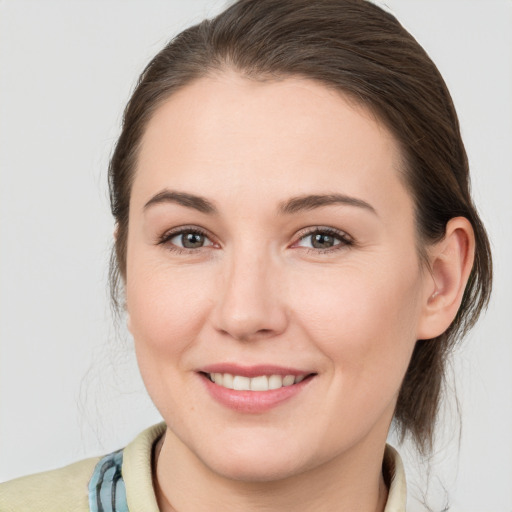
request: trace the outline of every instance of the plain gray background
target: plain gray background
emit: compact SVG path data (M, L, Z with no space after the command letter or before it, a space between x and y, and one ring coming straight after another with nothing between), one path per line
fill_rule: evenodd
M131 344L122 327L116 335L108 305L107 269L113 226L109 211L106 176L109 155L119 129L122 109L144 65L174 33L203 18L215 14L225 2L209 0L136 1L122 0L0 0L0 482L23 474L57 467L87 456L105 453L125 445L143 428L160 420L138 377ZM454 400L449 400L436 456L431 465L431 502L441 510L444 500L443 485L448 489L453 510L469 512L511 512L512 507L512 209L509 198L512 190L512 2L508 0L388 0L386 4L433 57L450 87L459 115L472 169L475 200L492 238L495 260L495 290L489 311L455 355L451 385L456 386L462 411L462 433L459 440ZM406 447L401 449L407 468L411 494L424 482L428 466L420 465ZM411 501L410 510L422 510Z

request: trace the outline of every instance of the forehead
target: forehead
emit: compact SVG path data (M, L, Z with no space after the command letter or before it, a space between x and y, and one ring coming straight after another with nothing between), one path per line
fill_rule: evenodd
M288 78L277 81L257 81L244 78L233 72L200 79L174 94L158 108L148 124L142 142L134 184L134 194L150 195L160 187L185 188L194 187L196 191L234 194L254 192L255 188L263 187L261 201L282 195L298 195L302 193L325 193L336 187L340 193L362 195L378 203L393 200L393 196L407 194L401 183L399 172L400 155L397 143L389 131L367 110L336 91L310 79Z

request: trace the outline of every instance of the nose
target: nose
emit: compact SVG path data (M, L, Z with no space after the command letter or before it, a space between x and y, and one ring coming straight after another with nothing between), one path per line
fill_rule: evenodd
M253 254L244 256L232 254L219 275L219 288L213 313L213 319L216 330L239 341L249 341L274 337L282 333L286 330L288 319L284 297L284 282L283 277L276 263L272 263L270 256Z

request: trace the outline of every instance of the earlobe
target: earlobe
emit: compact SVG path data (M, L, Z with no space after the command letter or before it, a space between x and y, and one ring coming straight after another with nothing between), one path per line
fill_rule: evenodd
M457 217L450 220L447 224L444 238L433 246L429 252L431 279L426 282L422 315L418 331L417 339L429 339L434 338L446 331L454 319L460 306L465 288L473 265L475 245L474 232L470 222L465 217Z

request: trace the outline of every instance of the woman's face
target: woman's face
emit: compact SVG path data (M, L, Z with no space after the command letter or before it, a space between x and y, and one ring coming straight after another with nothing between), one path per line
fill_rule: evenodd
M250 480L268 480L293 475L357 453L379 450L385 441L400 386L418 336L428 286L417 256L412 199L399 178L399 153L392 135L366 111L320 84L304 79L258 82L227 73L199 80L176 93L156 111L143 138L130 203L126 288L130 330L133 334L140 370L150 395L168 425L169 432L187 453L220 475Z

